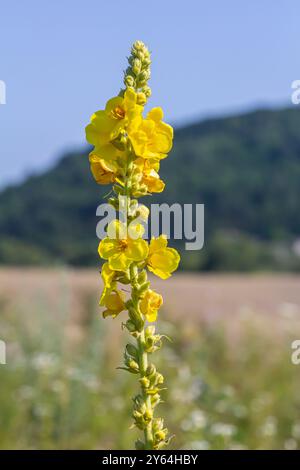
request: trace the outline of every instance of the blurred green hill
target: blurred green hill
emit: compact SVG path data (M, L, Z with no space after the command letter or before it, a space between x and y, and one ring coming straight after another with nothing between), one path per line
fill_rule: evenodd
M295 109L261 110L237 116L205 120L176 130L174 147L168 159L161 164L161 176L166 182L165 192L153 198L145 198L143 202L205 203L205 245L202 250L185 252L179 244L182 254L182 269L251 271L256 270L300 270L299 244L296 239L300 236L300 110ZM98 220L94 212L108 189L95 183L90 173L86 148L84 152L65 155L53 168L40 175L31 176L21 184L7 188L0 193L0 263L17 265L32 264L47 264L97 265L98 261L95 228Z

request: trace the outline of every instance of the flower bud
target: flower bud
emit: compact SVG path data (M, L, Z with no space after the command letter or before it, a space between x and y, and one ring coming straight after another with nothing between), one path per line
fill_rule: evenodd
M143 65L146 69L147 68L151 65L150 53L148 57L146 54L144 54Z
M126 346L126 351L128 355L134 357L132 358L136 358L138 354L137 348L132 344L130 343L129 342Z
M141 284L145 282L146 282L147 278L147 274L146 270L143 270L139 273L138 278L138 283Z
M140 50L144 50L145 49L145 45L142 41L138 40L136 40L133 45L132 48L133 52L131 53L135 54L136 52L136 51Z
M141 72L142 64L140 59L139 58L135 58L133 61L132 65L132 69L134 74L137 75Z
M161 373L157 373L155 379L156 384L160 384L159 385L164 383L164 378L162 374Z
M144 86L142 89L142 91L146 96L148 98L150 97L152 92L151 93L151 88L148 86Z
M153 408L159 404L161 400L160 395L157 393L152 396L151 397L151 404Z
M147 101L147 97L146 96L143 92L139 92L137 95L137 104L144 106L145 105Z
M164 421L163 418L156 418L153 422L153 431L156 432L163 429L164 425Z
M129 332L134 332L136 329L135 324L130 320L128 320L125 324L125 325Z
M154 352L154 346L155 342L153 337L148 337L145 342L145 351L149 353Z
M132 189L133 191L133 195L136 197L140 197L145 196L148 192L148 188L145 184L141 184L139 185L133 185Z
M167 435L167 434L166 430L160 430L155 433L155 439L158 441L162 441L166 439Z
M144 60L145 56L144 51L140 50L139 49L136 53L136 56L142 61Z
M138 293L140 297L143 293L149 289L150 283L149 281L146 282L140 285L139 290L138 288Z
M147 409L144 414L144 417L145 421L149 422L149 420L150 422L153 416L153 411L151 409Z
M125 361L125 363L128 367L130 369L135 372L139 372L139 366L136 361L133 360L133 359L129 359Z
M153 376L156 372L156 366L155 368L154 364L150 364L150 366L149 364L146 371L146 375L149 377Z
M149 387L150 383L149 379L146 377L141 377L143 378L139 379L139 381L141 385L141 387L145 389Z
M128 284L130 283L130 279L129 278L126 274L125 272L124 275L120 276L118 279L120 283L124 284Z
M132 178L132 182L133 186L137 187L139 182L140 182L143 177L143 174L139 172L134 174L133 174Z
M129 75L126 75L124 79L124 84L127 86L125 87L130 87L134 88L135 86L135 81L133 76L128 74Z

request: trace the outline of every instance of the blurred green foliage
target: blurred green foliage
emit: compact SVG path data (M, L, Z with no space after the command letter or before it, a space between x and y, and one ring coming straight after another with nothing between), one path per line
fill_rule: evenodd
M1 304L0 330L7 343L7 364L0 366L1 385L0 390L0 448L49 449L131 449L138 433L130 428L131 397L136 394L136 381L130 374L115 369L121 362L126 333L120 331L121 319L103 321L96 315L97 303L96 298L87 294L81 299L83 315L74 320L62 296L55 314L50 314L51 308L37 291L30 308L11 302ZM165 403L160 406L160 414L165 417L171 431L175 435L170 448L185 449L281 449L300 448L300 373L297 366L290 364L291 341L300 330L299 319L262 316L241 312L227 320L210 323L193 322L186 316L183 322L171 324L165 321L159 324L159 332L172 336L173 342L166 341L163 347L155 356L166 379Z
M179 129L175 133L174 148L167 162L162 162L161 175L167 184L164 193L148 198L144 202L169 203L205 203L205 249L199 252L187 252L182 249L182 269L203 270L236 270L245 271L261 269L300 271L300 259L293 250L293 243L300 233L299 203L300 197L300 113L298 109L287 109L276 111L258 111L239 116L208 120ZM0 264L48 264L95 265L98 261L95 231L97 220L95 213L96 208L108 191L107 187L100 187L92 180L86 152L71 153L60 160L55 167L43 174L29 177L23 184L8 188L0 193Z

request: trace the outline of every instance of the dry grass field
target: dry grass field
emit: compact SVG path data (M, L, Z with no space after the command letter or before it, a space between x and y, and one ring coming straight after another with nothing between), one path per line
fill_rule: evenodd
M159 323L159 331L173 337L173 343L166 342L162 350L155 355L166 378L166 403L159 408L176 436L172 444L173 448L219 449L270 448L300 448L300 368L291 363L291 340L300 339L300 277L289 275L208 275L178 274L167 281L153 280L154 289L163 294L165 300ZM0 366L0 413L2 424L0 428L0 448L131 448L136 433L130 429L130 398L135 392L135 382L130 375L116 370L121 361L124 344L128 337L121 329L122 313L117 320L100 318L98 303L101 281L97 270L58 269L54 270L3 268L0 272L0 338L7 343L7 364Z
M177 317L185 317L194 321L205 319L212 321L228 314L231 318L242 310L247 309L260 313L274 316L279 313L290 309L300 314L300 276L285 274L272 275L268 274L251 275L247 274L223 275L178 274L165 281L152 277L153 287L163 295L165 302L165 314ZM100 276L96 270L72 269L61 269L53 270L29 268L25 269L5 268L0 270L0 297L8 300L14 305L22 304L31 305L32 299L46 298L51 314L57 314L62 303L68 303L70 310L76 319L80 313L82 296L93 295L98 295L102 287Z

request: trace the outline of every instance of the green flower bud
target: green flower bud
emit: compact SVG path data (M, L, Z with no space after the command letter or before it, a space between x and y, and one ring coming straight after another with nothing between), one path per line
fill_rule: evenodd
M152 421L151 420L153 416L153 411L149 409L147 409L144 414L144 418L146 422Z
M133 360L133 359L129 359L125 361L126 366L133 371L138 372L139 372L139 366L136 361Z
M130 319L135 325L136 330L141 331L144 325L144 321L142 317L138 311L134 308L129 308L128 311Z
M138 281L140 285L141 284L145 282L146 282L147 278L147 274L146 270L144 270L140 272L138 277Z
M138 350L137 349L133 344L129 343L126 346L126 351L128 355L134 357L132 358L137 358L138 354Z
M147 68L151 65L150 53L148 57L146 54L144 54L143 65L146 69Z
M133 412L133 416L135 419L139 419L138 420L142 418L142 413L138 412L140 411L134 410Z
M153 422L153 431L156 432L163 429L164 425L164 420L161 418L156 418Z
M125 326L128 330L130 332L134 332L136 329L135 324L130 320L128 320L125 324Z
M150 364L150 366L149 364L146 371L146 375L149 377L153 376L156 372L156 366L155 368L154 364Z
M145 44L142 41L139 40L135 41L132 47L132 49L136 51L140 50L144 51L142 50L146 49L146 48Z
M166 430L161 430L156 432L155 435L155 439L158 441L164 441L166 439L167 435L167 430L165 429Z
M144 60L145 56L144 51L140 50L139 49L136 53L136 56L142 61Z
M127 74L124 79L124 83L126 87L130 87L134 88L135 86L135 81L133 76L129 74Z
M139 381L142 387L143 388L145 389L149 387L150 383L149 379L146 377L141 377L143 378L139 379Z
M161 373L157 373L156 375L155 382L157 384L163 384L164 382L164 378L162 374Z
M142 91L146 96L148 98L150 97L152 92L151 93L151 88L148 86L146 86L142 88Z
M125 285L130 283L130 280L126 275L125 273L124 275L119 277L118 280L120 283L125 284Z
M135 58L132 63L132 69L134 74L137 75L141 72L142 64L140 59L139 58Z
M151 404L153 408L157 406L160 403L161 399L159 394L157 393L152 396L151 397Z
M147 290L148 290L149 286L150 286L150 282L148 281L146 282L141 285L140 286L138 290L140 296L141 294L141 297L143 293Z

